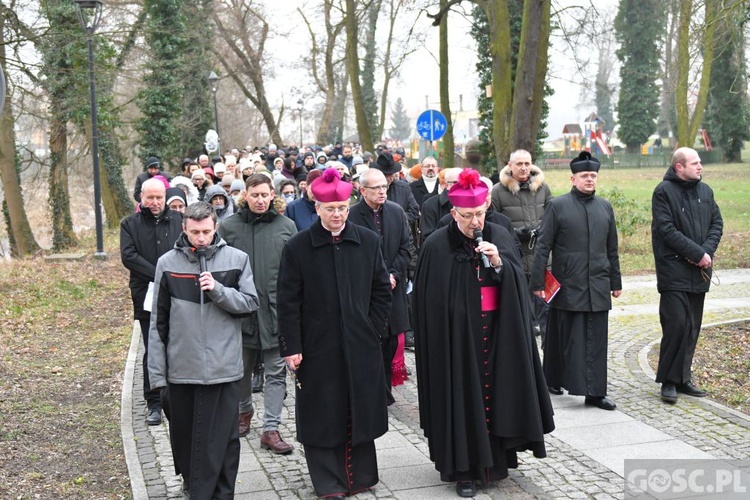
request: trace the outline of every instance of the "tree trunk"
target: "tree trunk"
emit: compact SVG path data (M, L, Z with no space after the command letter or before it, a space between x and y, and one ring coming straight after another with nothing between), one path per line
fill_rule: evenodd
M705 30L703 36L702 53L703 60L698 97L690 123L688 133L688 137L695 137L702 122L703 116L706 106L710 84L710 77L713 64L718 14L720 9L720 0L705 0Z
M546 73L546 57L549 35L550 0L525 0L514 91L511 119L511 131L509 141L511 149L523 149L530 152L534 151L541 112L541 104L544 98L544 85Z
M439 28L439 40L440 96L441 112L446 117L447 127L443 140L444 151L443 160L443 168L451 168L455 166L454 142L452 116L450 105L449 82L448 29L447 14L442 16ZM445 8L448 0L441 0L440 5L441 9Z
M701 43L703 64L701 74L698 96L692 117L689 116L688 101L688 83L690 68L690 26L692 15L692 0L680 0L680 22L678 32L678 52L676 96L677 108L678 146L692 147L705 110L714 50L717 14L719 10L719 0L705 0L705 24Z
M493 112L493 140L496 157L499 165L503 164L508 160L511 146L509 142L509 127L512 99L512 89L511 85L512 75L510 41L510 30L508 4L507 0L488 0L481 4L487 15L490 34L490 52L492 56L492 90Z
M68 185L67 135L66 122L60 118L65 115L61 108L63 104L54 94L50 99L51 114L50 119L50 135L49 139L50 153L49 198L53 235L53 251L60 251L75 246L77 242L77 238L73 230Z
M352 96L357 124L357 128L361 146L364 151L374 151L371 131L367 119L359 73L359 59L357 51L357 35L358 31L357 26L358 21L356 17L356 4L355 0L346 0L346 26L347 44L346 48L347 62L347 67L349 72Z
M676 96L677 124L678 135L677 139L679 147L692 147L696 136L689 137L689 114L687 99L688 91L690 35L689 29L692 11L692 0L680 0L680 17L677 41L677 48L678 52L677 61Z
M349 73L348 68L345 64L344 69L344 73L342 77L337 79L335 94L334 107L329 140L322 143L323 144L333 143L343 139L344 123L344 115L347 108L346 103L348 95L347 89L349 81Z
M539 134L539 128L542 118L543 109L545 94L546 78L548 66L548 53L551 24L551 0L541 0L540 5L541 11L539 25L539 44L536 56L536 69L534 79L534 87L530 136L531 149L527 150L533 155L537 144L537 138Z
M112 229L118 227L122 218L131 214L134 208L128 191L124 184L121 166L124 162L119 147L119 142L114 131L110 130L104 126L99 125L99 139L101 186L101 199L107 226ZM91 145L91 122L87 119L82 126Z
M40 250L40 248L31 230L24 205L20 182L16 168L16 159L14 121L10 99L6 99L5 105L0 111L0 179L2 183L8 220L8 232L11 243L11 254L18 257L24 257ZM0 16L0 66L5 74L6 65L5 46L3 38L4 31L3 22L4 17Z

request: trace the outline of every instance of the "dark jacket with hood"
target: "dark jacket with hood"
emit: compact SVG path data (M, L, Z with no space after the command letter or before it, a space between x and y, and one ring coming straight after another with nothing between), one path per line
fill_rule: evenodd
M279 214L272 208L263 214L257 215L244 206L235 214L224 221L219 227L218 231L227 244L243 251L249 256L259 301L259 307L257 313L244 320L242 326L244 345L258 349L270 349L278 346L277 307L277 282L282 250L288 240L298 232L291 220Z
M709 186L698 180L682 180L677 174L673 167L669 167L662 181L655 189L652 198L652 241L657 277L657 287L659 292L668 291L681 291L693 293L706 293L710 286L710 279L703 278L699 267L689 262L699 262L706 253L713 259L723 233L723 220L712 190ZM710 278L712 270L706 268L705 273Z
M211 203L211 199L217 196L224 198L224 205L222 209L214 206L217 216L217 222L221 223L234 213L234 203L227 193L223 186L218 184L211 186L206 190L205 199L206 202Z
M149 283L154 281L157 261L163 255L172 249L175 243L182 232L182 215L166 207L157 217L147 208L124 218L121 222L120 229L120 250L122 263L130 272L129 284L134 311L134 320L149 319L149 312L144 310L143 305L147 294Z

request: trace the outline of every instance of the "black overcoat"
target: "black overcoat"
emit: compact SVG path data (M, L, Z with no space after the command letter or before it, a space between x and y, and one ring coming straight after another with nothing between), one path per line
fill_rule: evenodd
M408 268L411 256L410 236L406 216L402 208L394 202L386 201L382 208L382 227L383 231L381 248L388 272L394 275L396 282L396 287L392 289L392 303L390 315L389 335L396 335L407 330L411 330L407 309L406 286L408 279ZM371 230L377 233L377 229L371 209L362 198L358 203L351 207L348 221Z
M166 207L159 216L155 216L148 208L125 217L121 222L120 229L120 251L122 264L130 271L129 284L134 311L134 320L150 319L150 313L142 308L147 294L149 283L154 281L157 261L163 255L173 249L178 238L182 233L182 214Z
M482 400L481 373L486 366L479 366L474 332L482 332L479 282L473 264L461 250L463 237L453 223L438 230L423 244L417 267L413 300L420 422L429 443L431 458L440 472L448 475L475 467L488 468L499 465L493 463L490 436L502 441L509 453L530 449L538 458L546 455L543 435L554 430L553 412L532 330L528 290L518 254L511 236L505 228L489 223L484 224L483 239L497 245L503 260L502 274L496 277L500 289L499 316L490 335L491 385L494 389L489 403ZM486 410L492 415L490 427L486 422Z
M542 290L544 286L544 275L550 251L552 252L552 263L551 272L560 283L562 287L549 305L554 309L583 312L600 312L611 310L611 291L622 289L618 252L618 239L614 212L610 203L594 194L589 195L579 192L574 186L570 192L550 201L544 214L538 238L530 282L532 290Z
M386 387L380 340L387 330L391 299L390 282L382 255L379 235L349 222L345 225L338 242L334 243L332 235L317 221L290 239L282 252L277 293L280 354L286 356L302 353L303 359L297 371L296 408L297 440L303 444L327 448L347 441L347 415L351 415L351 439L355 446L376 439L387 431Z

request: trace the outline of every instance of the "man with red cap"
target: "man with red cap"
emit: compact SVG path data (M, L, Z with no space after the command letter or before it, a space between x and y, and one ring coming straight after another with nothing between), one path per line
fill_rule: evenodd
M279 273L277 299L280 352L296 377L296 417L297 439L303 445L309 472L317 496L329 498L343 498L374 486L379 481L374 440L385 433L388 428L384 369L380 344L387 332L391 302L391 283L381 250L380 237L373 231L347 222L352 184L340 180L337 169L329 168L310 185L319 218L307 229L300 232L289 240L283 249Z
M622 287L618 253L618 241L614 210L609 202L595 195L600 161L585 151L570 162L572 187L570 192L550 201L543 216L531 273L530 286L534 294L546 301L545 272L550 251L552 255L551 273L562 285L550 303L550 311L544 349L544 372L551 394L561 395L566 388L571 395L585 395L585 404L607 410L615 410L616 404L607 397L607 366L608 312L612 307L611 297L620 297Z
M531 450L536 457L546 457L544 434L553 431L552 409L532 329L528 287L514 240L507 228L485 221L488 187L474 170L465 168L449 191L453 221L448 226L437 229L423 244L417 266L413 301L420 422L428 441L431 457L444 482L455 482L458 495L469 498L477 494L475 481L489 482L507 477L509 468L518 467L517 451Z

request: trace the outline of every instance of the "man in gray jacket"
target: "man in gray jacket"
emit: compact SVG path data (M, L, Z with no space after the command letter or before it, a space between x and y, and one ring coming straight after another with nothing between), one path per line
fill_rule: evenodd
M535 251L536 235L541 224L545 209L552 199L552 195L542 170L533 164L530 152L523 150L517 150L510 155L509 163L499 172L499 182L492 189L492 206L495 211L508 217L521 244L523 272L530 278ZM544 300L532 295L532 301L536 333L541 335L546 332L548 308Z
M233 498L238 467L240 447L236 414L243 374L241 318L250 314L259 307L248 256L243 252L230 247L216 234L216 213L212 206L204 202L198 202L187 207L183 220L183 231L173 249L159 258L156 268L149 338L148 370L152 389L167 388L163 391L164 409L170 424L170 437L176 472L183 476L185 496L195 498Z
M242 382L239 409L239 433L241 437L249 434L250 422L254 413L252 402L252 383L253 369L257 357L262 350L265 372L263 430L261 437L261 447L279 454L290 453L295 448L283 440L279 432L284 398L286 391L286 364L279 354L277 318L277 281L282 249L288 240L297 233L295 223L285 216L278 214L273 207L274 191L271 179L264 174L253 174L246 180L244 197L239 212L223 221L219 227L219 233L230 245L248 254L254 274L254 280L259 298L260 306L257 312L243 322L243 358L245 370Z

